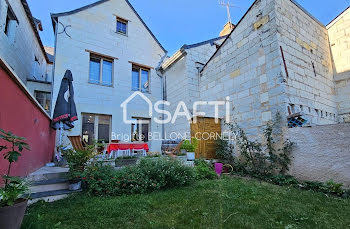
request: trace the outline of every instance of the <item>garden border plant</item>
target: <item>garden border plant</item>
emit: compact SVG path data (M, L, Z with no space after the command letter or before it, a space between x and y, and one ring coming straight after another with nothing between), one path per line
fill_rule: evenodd
M105 166L100 162L96 162L88 166L87 167L82 178L87 188L87 192L92 195L103 196L114 196L126 194L137 194L151 192L156 190L160 190L189 185L200 179L213 179L217 177L213 169L208 163L204 161L205 164L196 162L197 166L193 167L187 166L180 161L172 158L161 157L154 160L151 158L143 158L137 165L125 167L116 171L112 166Z
M81 182L82 174L83 174L88 163L96 154L98 146L99 147L101 147L101 144L94 140L92 145L87 145L84 150L67 149L63 150L62 149L63 155L67 161L69 169L69 171L67 177L70 184L69 189L72 190L79 190L81 187Z
M22 178L18 177L10 176L12 164L18 161L19 157L21 156L21 152L25 149L30 150L30 146L26 143L26 139L15 135L11 131L7 132L0 128L0 139L4 140L8 145L0 145L0 152L6 150L4 154L4 159L8 161L9 165L6 174L2 176L2 177L5 182L5 186L2 188L0 188L0 228L8 229L9 228L19 228L22 222L23 218L27 205L28 194L27 196L28 187Z

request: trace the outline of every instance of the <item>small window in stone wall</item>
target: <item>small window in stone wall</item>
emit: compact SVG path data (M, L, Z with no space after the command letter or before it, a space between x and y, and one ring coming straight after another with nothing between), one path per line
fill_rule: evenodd
M17 18L12 9L10 5L8 5L7 13L6 17L5 28L4 32L7 36L10 42L13 43L15 38L16 28L18 24L18 22Z

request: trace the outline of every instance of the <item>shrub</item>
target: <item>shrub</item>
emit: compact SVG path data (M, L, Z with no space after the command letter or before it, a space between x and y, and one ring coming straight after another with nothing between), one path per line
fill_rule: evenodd
M84 183L86 184L88 192L93 195L114 195L133 194L144 193L157 190L187 185L195 180L195 174L193 168L183 165L180 161L172 159L162 159L156 160L146 159L142 159L138 165L123 168L119 170L115 170L111 167L103 166L100 162L87 167L83 177Z
M139 167L135 166L130 166L132 167L126 167L116 172L114 177L113 178L113 182L115 189L114 188L114 193L118 195L129 194L139 194L144 193L153 189L158 185L153 182L143 173Z
M193 168L184 165L181 161L173 159L163 158L162 159L156 160L142 159L138 166L142 172L149 179L153 182L157 184L157 188L159 185L159 189L180 186L188 185L194 180L195 176Z
M344 194L344 190L342 188L343 184L341 183L337 183L332 180L329 180L326 184L326 186L328 190L328 192L335 194L340 196Z
M194 161L195 165L195 168L194 166L196 178L197 180L208 179L214 179L218 177L214 170L213 166L209 164L209 163L202 159L198 159Z
M63 154L67 161L69 167L68 178L70 182L71 183L75 183L79 182L87 164L90 159L94 157L96 150L99 146L97 142L96 141L91 145L87 146L84 150L75 150L71 149L63 150Z
M87 167L83 174L82 181L83 179L84 186L86 186L89 194L97 195L101 196L102 195L114 195L115 189L114 179L115 175L115 171L113 167L104 165L100 162L94 164L92 164Z
M217 145L217 155L224 160L224 162L231 164L236 171L259 177L263 176L268 177L274 174L284 174L289 170L290 158L290 154L292 149L293 143L287 140L283 142L283 147L277 147L277 142L281 142L280 136L282 132L281 123L281 115L277 112L275 120L267 123L263 130L264 144L255 140L251 140L243 129L236 123L225 123L236 137L236 146L240 153L240 157L232 156L234 148L226 141L220 141ZM275 140L276 137L278 141Z

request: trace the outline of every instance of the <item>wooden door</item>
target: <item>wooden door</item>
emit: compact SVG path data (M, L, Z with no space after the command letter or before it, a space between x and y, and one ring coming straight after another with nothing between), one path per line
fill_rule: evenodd
M215 145L216 137L220 135L221 133L221 122L215 123L215 119L213 118L209 118L199 117L196 124L191 124L191 137L196 137L198 140L198 147L195 153L196 153L196 158L214 159L216 157L215 150Z

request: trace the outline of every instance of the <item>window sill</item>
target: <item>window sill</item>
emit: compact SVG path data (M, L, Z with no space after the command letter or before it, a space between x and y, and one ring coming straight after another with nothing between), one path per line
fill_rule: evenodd
M112 88L114 88L113 84L111 85L103 85L105 84L91 82L90 81L87 83L94 85L102 86Z
M122 36L128 37L128 35L124 33L120 32L114 32L117 34L124 35Z
M134 89L130 90L134 92L138 91L145 94L153 94L149 91L147 92L143 92L140 90Z

